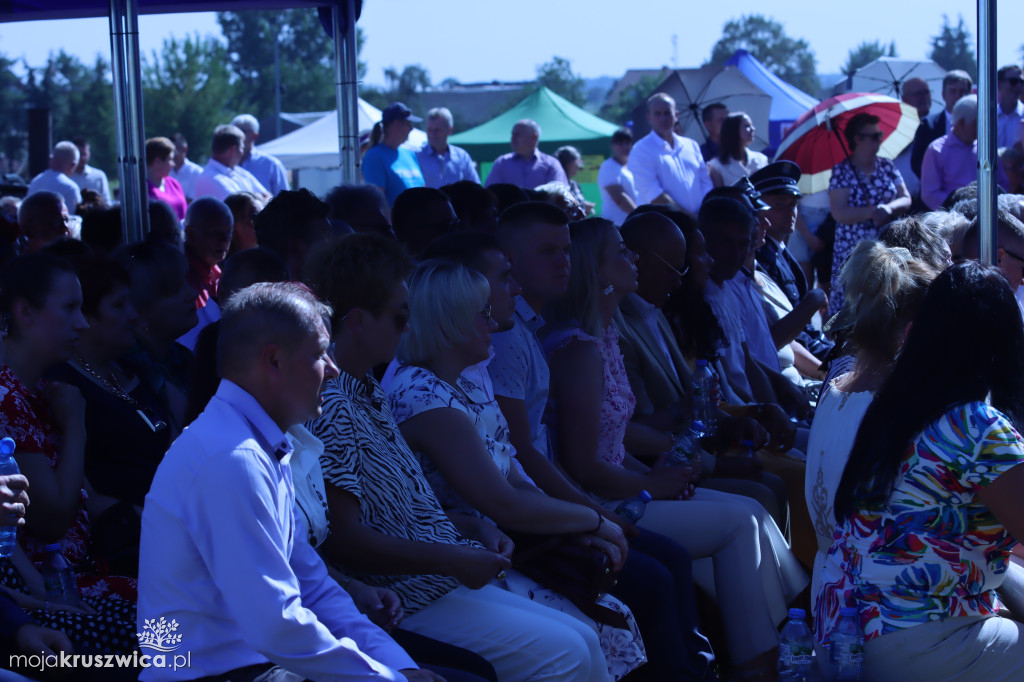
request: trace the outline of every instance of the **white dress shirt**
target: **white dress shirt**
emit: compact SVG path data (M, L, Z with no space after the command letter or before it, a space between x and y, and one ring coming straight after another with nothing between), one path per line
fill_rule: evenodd
M140 678L145 681L195 679L269 661L299 675L317 681L403 680L397 670L418 667L390 637L358 612L350 597L328 577L324 563L306 539L305 523L297 516L290 464L292 445L251 394L225 379L201 416L176 440L161 463L146 499L142 520L138 612L139 632L145 634L154 620L174 621L182 638L175 654L190 654L190 667L181 669L148 667ZM159 653L141 642L142 654Z
M26 197L40 191L48 191L53 192L61 196L69 213L74 214L81 199L79 186L64 173L48 169L34 177L29 185Z
M258 195L268 193L266 189L250 172L239 166L230 168L214 159L210 159L195 183L195 191L194 198L212 196L223 201L228 195L236 192L247 191L252 192Z
M180 169L172 170L170 176L179 182L187 199L192 200L195 196L195 188L196 182L203 171L203 167L196 163L186 158Z
M99 169L86 165L81 173L76 172L71 174L70 177L81 189L91 189L99 193L105 202L109 205L112 200L108 179L106 173Z
M693 215L697 214L704 196L712 189L712 182L698 144L694 140L673 134L674 145L670 145L653 131L634 145L628 160L627 167L632 172L639 204L649 203L662 193L667 193L675 203Z

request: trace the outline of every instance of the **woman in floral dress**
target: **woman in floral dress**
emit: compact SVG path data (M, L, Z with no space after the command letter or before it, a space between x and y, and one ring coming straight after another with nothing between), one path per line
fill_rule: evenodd
M835 497L835 530L824 568L815 610L817 640L823 645L836 626L842 607L856 607L865 636L864 680L1015 680L1024 677L1024 624L1002 617L996 591L1006 576L1010 551L1024 532L1024 516L1019 502L1024 491L1024 451L1019 430L1024 423L1024 332L1012 289L997 269L969 261L948 268L932 282L896 363L863 418Z
M879 117L862 112L850 118L843 132L849 151L849 156L833 168L829 189L830 209L836 224L831 286L829 302L829 316L834 315L842 307L844 299L839 277L844 261L862 239L875 239L884 226L910 208L911 198L901 175L892 161L877 155L884 136L879 126Z

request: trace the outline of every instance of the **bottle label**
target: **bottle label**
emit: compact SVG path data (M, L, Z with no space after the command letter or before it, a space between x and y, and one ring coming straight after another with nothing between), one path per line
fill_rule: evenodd
M812 662L813 647L801 642L797 642L790 645L790 659L793 666L810 665Z

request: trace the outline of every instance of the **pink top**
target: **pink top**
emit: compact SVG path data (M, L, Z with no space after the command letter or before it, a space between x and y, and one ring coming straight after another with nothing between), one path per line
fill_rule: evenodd
M556 331L544 341L544 348L550 362L556 352L573 341L597 344L602 358L603 388L599 430L598 456L601 460L620 466L625 456L624 438L627 426L633 414L636 401L628 379L618 341L618 332L610 325L602 338L592 336L577 328ZM546 420L550 428L557 429L557 407L551 398L549 402Z
M187 207L187 201L182 187L178 181L173 178L168 176L163 180L164 189L162 190L147 179L148 193L149 198L163 201L170 206L180 221L184 221Z

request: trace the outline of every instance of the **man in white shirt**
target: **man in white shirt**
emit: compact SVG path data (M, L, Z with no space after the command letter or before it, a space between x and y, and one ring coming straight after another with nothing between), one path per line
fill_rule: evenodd
M656 93L647 100L647 119L652 131L634 145L629 157L628 168L632 173L637 194L637 203L675 204L693 215L697 214L703 198L712 187L712 182L697 141L675 134L674 127L678 118L675 102L668 94Z
M632 132L627 128L621 128L612 135L611 141L612 157L604 161L599 169L598 180L602 198L602 216L618 225L623 224L629 214L638 205L633 175L626 165L633 146Z
M348 594L329 578L324 563L306 539L305 523L297 513L290 464L292 449L286 430L318 415L323 382L339 373L327 350L330 340L324 324L331 311L301 285L292 283L262 283L240 291L225 305L219 340L222 382L202 415L173 444L158 469L146 501L142 521L138 615L141 652L153 658L140 678L149 681L213 678L270 682L382 680L431 682L440 678L419 668L389 636L359 613ZM156 655L168 650L167 662L187 657L188 666L159 666Z
M203 173L203 167L187 158L188 150L188 141L180 131L173 136L175 151L174 157L175 165L171 172L171 176L178 181L181 185L186 197L190 201L195 198L195 185L198 178Z
M215 129L211 145L211 158L196 181L194 198L212 196L222 201L230 194L243 191L251 192L260 197L263 202L269 201L272 197L263 185L251 173L240 166L245 150L245 134L235 125L221 125Z
M1012 146L1018 140L1018 128L1024 115L1024 104L1019 100L1024 88L1024 71L1019 65L1006 65L997 71L997 96L998 100L997 117L997 147L1003 148Z
M230 123L244 132L245 140L243 157L240 164L242 168L248 171L270 192L271 196L276 196L280 191L289 189L287 173L282 162L273 156L259 152L254 146L255 141L259 135L259 121L250 114L243 114L236 116Z
M109 187L108 177L104 171L88 165L91 155L91 149L87 138L80 136L73 139L73 143L78 147L80 154L79 161L70 177L81 189L90 189L96 191L107 205L111 204L112 199Z
M56 193L62 197L68 210L73 213L81 202L80 188L69 176L74 170L78 163L80 154L78 148L73 142L64 140L56 144L51 155L48 168L33 178L29 186L26 197L43 190Z

